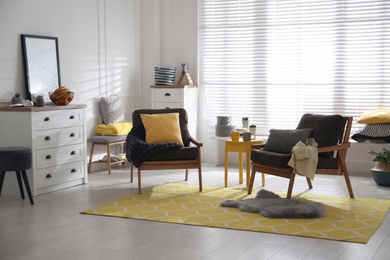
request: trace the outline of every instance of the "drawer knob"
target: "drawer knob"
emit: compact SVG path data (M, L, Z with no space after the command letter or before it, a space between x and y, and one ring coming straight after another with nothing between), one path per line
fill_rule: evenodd
M49 141L47 140L51 140L51 137L50 136L46 136L44 140Z
M52 159L52 156L50 155L48 155L44 158L47 159Z
M169 97L172 95L169 93L165 93L165 95L163 96Z
M76 117L72 115L68 118L70 119L74 119Z
M73 168L71 171L72 173L77 172L77 170Z
M69 154L71 155L75 155L76 153L77 152L73 151Z
M71 132L70 137L74 137L75 135L76 134L72 133Z
M52 175L51 174L47 174L46 177L47 178L52 178Z
M45 117L44 120L44 121L48 122L46 121L50 121L50 118L49 117Z

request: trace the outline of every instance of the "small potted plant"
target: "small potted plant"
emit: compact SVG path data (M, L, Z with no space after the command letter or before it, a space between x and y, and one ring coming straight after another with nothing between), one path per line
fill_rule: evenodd
M249 119L248 117L243 117L242 120L242 124L243 128L248 129Z
M251 124L249 127L249 131L250 129L251 134L256 135L256 125L255 124Z
M12 99L13 104L19 104L23 103L23 100L20 94L18 93L16 93Z
M369 150L369 154L374 155L374 157L373 161L375 162L375 166L371 170L372 175L375 181L378 185L385 186L390 186L390 151L385 148L383 148L380 152L370 151Z

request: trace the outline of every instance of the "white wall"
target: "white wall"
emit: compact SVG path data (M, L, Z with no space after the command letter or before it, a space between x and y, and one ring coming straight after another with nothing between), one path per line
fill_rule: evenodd
M59 38L59 49L61 76L61 83L75 92L73 103L80 103L87 104L87 123L88 135L93 134L95 125L100 122L100 113L97 105L100 97L115 94L121 96L127 120L131 118L131 112L137 107L141 107L140 100L140 40L139 33L140 19L139 0L40 0L0 0L0 102L7 103L16 92L26 95L23 71L21 51L20 34L29 34L49 36L55 36Z
M88 135L92 134L94 128L100 119L97 102L101 96L116 94L121 96L127 120L131 118L131 112L136 108L150 108L150 85L154 84L154 66L162 66L174 63L180 72L180 63L189 63L189 71L197 84L197 66L198 0L43 0L0 0L0 103L7 103L16 92L25 93L20 38L20 34L33 34L59 37L59 41L62 83L75 91L74 103L87 103L87 121ZM373 165L371 156L366 153L370 149L380 150L384 145L354 144L348 153L348 165L352 171L366 171ZM214 162L215 144L213 140L200 134L198 138L204 143L204 161ZM199 112L199 125L203 121Z
M198 0L143 0L141 3L141 54L142 60L142 101L144 105L150 105L150 85L154 85L154 66L164 66L167 64L172 64L176 66L178 76L181 70L181 63L189 63L189 71L196 84L197 72L197 35L198 29L197 25L198 9Z

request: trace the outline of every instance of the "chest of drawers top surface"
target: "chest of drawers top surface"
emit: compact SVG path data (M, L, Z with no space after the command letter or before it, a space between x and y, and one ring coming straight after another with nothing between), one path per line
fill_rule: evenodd
M47 105L43 107L10 107L7 105L0 105L0 111L25 112L31 112L50 111L66 110L75 109L79 109L86 108L86 105L84 104L73 104L75 105L70 104L69 105L61 106L51 105Z

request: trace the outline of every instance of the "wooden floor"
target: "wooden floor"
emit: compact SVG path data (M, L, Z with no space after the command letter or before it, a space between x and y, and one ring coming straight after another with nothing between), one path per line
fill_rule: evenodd
M390 213L387 214L385 220L367 244L361 244L252 232L162 223L78 214L81 211L137 192L136 179L134 184L129 184L129 166L114 167L111 177L104 171L89 174L89 184L66 189L35 197L35 205L31 206L28 199L23 200L18 196L1 195L0 200L0 260L19 259L24 260L37 259L111 259L225 259L281 259L285 260L296 259L365 259L390 259ZM376 185L369 174L352 174L351 179L356 197L390 198L390 187L381 187ZM317 175L313 183L315 188L309 192L316 193L338 195L347 195L344 179L340 176ZM184 183L184 171L175 170L162 172L152 171L144 173L143 182L144 186L153 186L169 182ZM210 164L203 164L203 182L205 186L223 186L223 167L216 167ZM287 191L287 180L268 175L266 189L274 191ZM229 186L239 186L237 168L231 166L229 170ZM307 192L305 178L297 177L294 192ZM197 184L197 172L191 169L189 183ZM256 189L261 185L259 176L254 184Z

